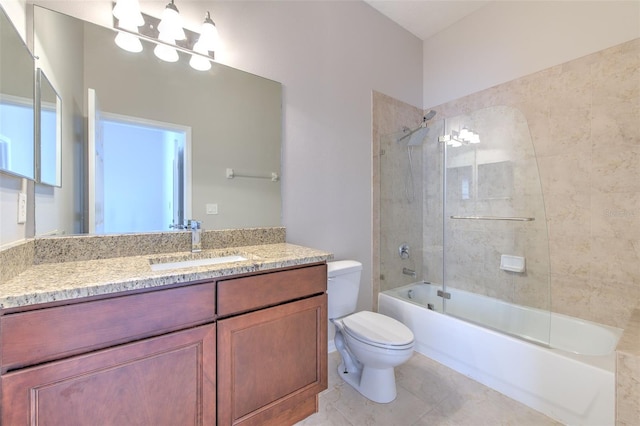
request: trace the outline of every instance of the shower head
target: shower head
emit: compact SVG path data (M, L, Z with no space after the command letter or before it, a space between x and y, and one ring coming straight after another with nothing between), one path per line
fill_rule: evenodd
M433 118L436 114L436 111L430 110L423 116L423 120L420 126L412 130L406 127L402 130L405 134L401 136L398 140L398 142L404 141L405 139L409 138L407 146L419 146L421 145L429 130L426 126L427 121Z
M407 144L409 146L420 146L424 140L424 139L428 133L429 129L429 128L422 126L410 133L409 138L409 140Z
M423 118L423 122L425 122L431 119L436 115L436 111L432 110L429 110L425 115Z
M397 140L398 143L402 142L408 139L407 146L417 146L421 145L429 129L423 124L416 128L412 130L406 127L403 130L404 134Z

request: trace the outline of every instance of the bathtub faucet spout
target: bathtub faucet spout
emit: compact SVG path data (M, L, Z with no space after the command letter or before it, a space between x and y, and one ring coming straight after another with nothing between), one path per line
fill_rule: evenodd
M404 267L402 272L404 275L408 275L414 277L412 278L416 278L416 273L414 270Z

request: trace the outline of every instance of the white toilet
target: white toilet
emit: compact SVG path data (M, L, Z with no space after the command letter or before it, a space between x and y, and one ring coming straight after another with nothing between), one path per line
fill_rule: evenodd
M399 321L381 314L368 311L354 313L357 303L362 265L356 261L345 260L341 261L328 262L328 317L335 326L335 345L341 356L341 362L338 368L338 373L343 379L367 398L377 403L387 403L396 399L396 389L394 367L406 362L412 356L414 344L414 336L411 330Z

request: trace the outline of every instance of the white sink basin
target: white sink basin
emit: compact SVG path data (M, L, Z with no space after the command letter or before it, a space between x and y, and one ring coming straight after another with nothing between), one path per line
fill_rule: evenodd
M171 261L163 263L154 263L150 265L152 271L160 271L172 269L186 268L193 267L213 265L243 261L248 259L239 255L228 255L230 256L225 256L205 258L176 261Z

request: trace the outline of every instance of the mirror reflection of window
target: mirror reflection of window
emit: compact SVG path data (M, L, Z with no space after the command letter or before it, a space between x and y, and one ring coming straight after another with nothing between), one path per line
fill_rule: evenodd
M0 6L0 136L3 140L0 144L0 171L4 171L14 175L34 179L35 171L34 116L34 96L35 78L33 57L15 28Z
M0 134L0 168L4 169L8 169L10 166L10 148L11 142L9 138Z
M54 159L57 157L56 150L56 111L55 106L49 106L42 109L40 115L42 133L40 141L41 145L41 156L42 160L50 159ZM56 182L57 180L55 167L45 167L46 161L42 161L42 165L40 178L41 182Z
M62 134L62 102L60 97L47 77L39 68L37 78L37 92L36 96L37 122L37 131L39 155L39 172L38 181L43 184L60 187L62 184L61 144Z
M2 141L2 149L0 149L0 167L4 170L28 177L33 174L33 105L31 100L17 97L10 97L5 95L0 97L0 138Z
M465 177L463 177L461 184L461 199L465 200L469 200L471 195L470 190L470 182L469 178Z
M188 135L184 128L172 128L168 125L155 125L134 120L110 119L103 116L102 120L103 138L102 152L104 189L104 233L145 232L161 230L167 231L175 228L185 220L184 206L185 194L191 188L185 188L185 156Z

